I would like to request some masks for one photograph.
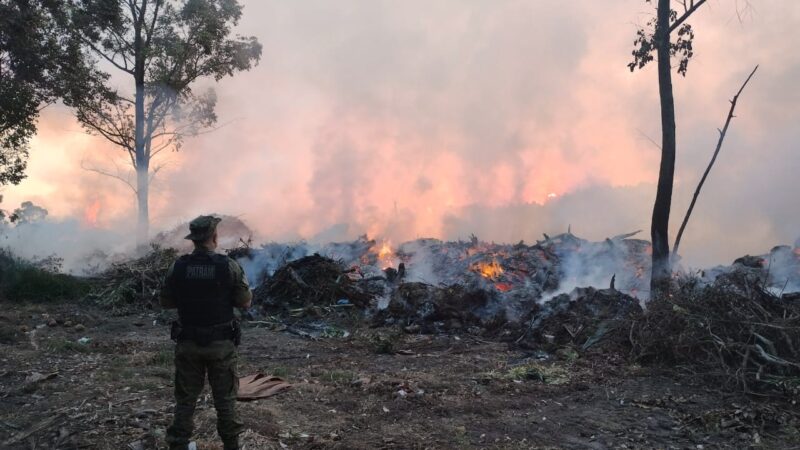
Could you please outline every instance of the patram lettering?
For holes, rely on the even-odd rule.
[[[186,278],[188,279],[211,280],[215,279],[215,271],[216,267],[212,265],[189,265],[186,270]]]

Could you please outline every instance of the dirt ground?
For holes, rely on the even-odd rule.
[[[545,360],[546,355],[471,336],[431,336],[403,334],[390,329],[344,328],[315,339],[291,329],[255,326],[246,329],[240,352],[240,376],[258,372],[278,375],[293,383],[293,388],[268,399],[239,404],[247,432],[242,437],[247,449],[320,448],[364,449],[563,448],[800,448],[800,408],[779,399],[724,393],[712,386],[695,383],[694,377],[626,364],[624,357],[603,354],[581,355],[567,349]],[[0,314],[0,449],[160,449],[171,414],[172,378],[172,344],[168,338],[168,318],[165,314],[149,313],[114,316],[105,311],[72,304],[14,306],[3,304]],[[195,436],[201,449],[217,449],[213,404],[206,388],[197,409]]]

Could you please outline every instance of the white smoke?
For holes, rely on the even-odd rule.
[[[53,256],[63,259],[62,271],[77,275],[87,275],[106,268],[113,255],[125,255],[134,250],[121,233],[107,230],[88,229],[76,219],[56,220],[45,219],[34,223],[24,223],[3,227],[0,236],[0,245],[15,255],[33,261]]]

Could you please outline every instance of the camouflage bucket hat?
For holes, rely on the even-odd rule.
[[[208,215],[202,215],[191,221],[189,225],[190,233],[184,238],[193,241],[204,241],[211,237],[216,229],[217,225],[222,219]]]

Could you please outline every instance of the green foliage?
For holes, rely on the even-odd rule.
[[[42,221],[47,217],[48,213],[47,209],[39,206],[30,201],[25,201],[21,203],[20,208],[15,209],[10,218],[12,222],[16,222],[18,224],[28,224]]]
[[[30,201],[23,201],[21,205],[12,212],[0,208],[0,231],[5,226],[12,224],[21,225],[34,223],[42,221],[47,217],[48,211],[44,208],[37,205]],[[0,196],[0,201],[2,201],[2,196]]]
[[[24,0],[5,0],[0,3],[0,185],[17,184],[24,178],[28,153],[28,142],[36,132],[36,123],[42,106],[62,98],[68,104],[82,97],[85,91],[76,86],[76,82],[84,83],[95,77],[88,61],[80,51],[80,43],[75,35],[70,32],[65,20],[65,4],[63,0],[34,1]]]
[[[655,17],[646,23],[647,31],[642,28],[637,30],[632,53],[633,61],[628,64],[629,70],[641,69],[654,59],[654,54],[657,49],[658,42],[662,39],[661,34],[665,35],[665,40],[669,40],[669,52],[671,57],[678,57],[679,61],[677,72],[685,77],[689,62],[693,55],[693,47],[694,31],[690,24],[684,22],[675,30],[677,38],[674,42],[670,39],[670,27],[679,19],[676,10],[670,10],[669,23],[663,26],[667,28],[662,31]]]
[[[134,168],[148,170],[150,158],[167,148],[179,149],[184,137],[195,135],[216,122],[216,97],[213,91],[197,93],[193,89],[194,82],[204,78],[218,80],[242,70],[249,70],[260,58],[261,46],[254,37],[231,36],[233,28],[241,18],[242,8],[236,0],[133,0],[126,2],[115,0],[78,0],[71,16],[73,25],[91,51],[131,81],[127,91],[116,91],[104,83],[90,86],[90,95],[77,104],[77,117],[88,131],[102,136],[129,153]]]
[[[240,20],[242,8],[237,0],[74,0],[70,15],[73,28],[87,48],[107,66],[115,69],[115,80],[127,81],[127,89],[116,90],[107,82],[112,78],[108,72],[86,84],[86,95],[74,104],[77,118],[88,132],[101,136],[125,152],[136,175],[135,183],[128,175],[113,175],[101,170],[95,170],[124,182],[136,193],[139,212],[137,238],[140,245],[145,243],[149,225],[149,184],[162,165],[153,164],[153,158],[167,150],[179,150],[185,137],[195,136],[216,123],[216,95],[212,89],[195,93],[194,85],[201,79],[219,80],[242,70],[248,70],[260,60],[261,46],[256,38],[232,35],[232,29]]]
[[[90,291],[91,283],[87,280],[58,272],[60,268],[60,259],[51,257],[35,262],[25,261],[4,250],[0,250],[0,293],[3,299],[14,302],[27,301],[39,302],[44,301],[74,300],[82,298]]]

